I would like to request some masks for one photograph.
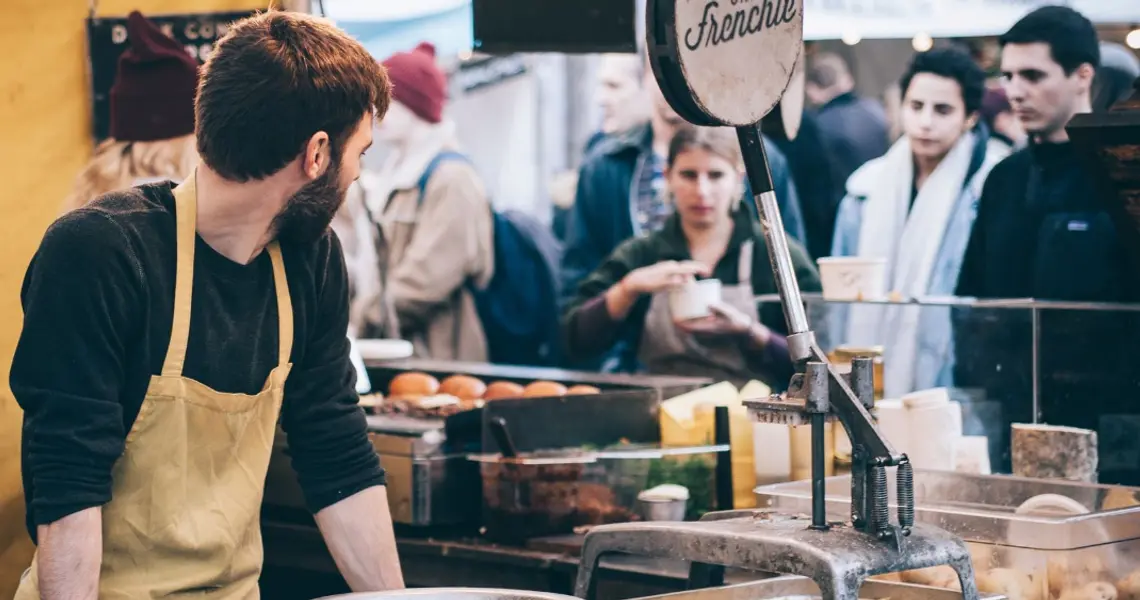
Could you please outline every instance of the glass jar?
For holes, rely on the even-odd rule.
[[[828,358],[840,373],[846,374],[850,372],[851,364],[855,358],[868,357],[873,358],[873,387],[875,400],[883,399],[884,371],[883,355],[884,351],[882,346],[861,347],[849,346],[839,346],[830,353]],[[833,429],[834,441],[834,458],[837,469],[841,472],[847,472],[851,464],[852,445],[844,427],[837,422]]]

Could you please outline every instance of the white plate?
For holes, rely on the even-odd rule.
[[[413,356],[413,346],[409,341],[394,339],[359,339],[354,342],[362,358],[366,360],[394,360],[407,358]]]

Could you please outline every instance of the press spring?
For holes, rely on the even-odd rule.
[[[908,535],[914,523],[915,516],[914,493],[913,483],[914,477],[913,468],[909,460],[904,459],[898,466],[896,477],[897,481],[898,513],[899,523],[904,535]]]
[[[878,465],[871,468],[871,483],[873,503],[872,512],[872,530],[881,534],[889,530],[889,508],[886,467]]]

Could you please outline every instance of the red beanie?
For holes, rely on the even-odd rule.
[[[179,43],[168,36],[139,12],[135,11],[129,15],[127,26],[129,47],[120,55],[114,83],[110,92],[110,136],[120,141],[154,141],[180,137],[194,132],[194,102],[198,79],[198,64]]]
[[[435,47],[427,42],[423,42],[410,52],[397,53],[382,62],[392,83],[392,93],[394,98],[422,119],[431,123],[439,123],[442,118],[443,105],[446,99],[446,77],[435,61]]]

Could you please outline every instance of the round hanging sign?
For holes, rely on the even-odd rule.
[[[803,0],[648,0],[646,15],[648,48],[654,72],[667,99],[679,115],[698,125],[745,126],[755,124],[776,106],[792,78],[803,44]]]

